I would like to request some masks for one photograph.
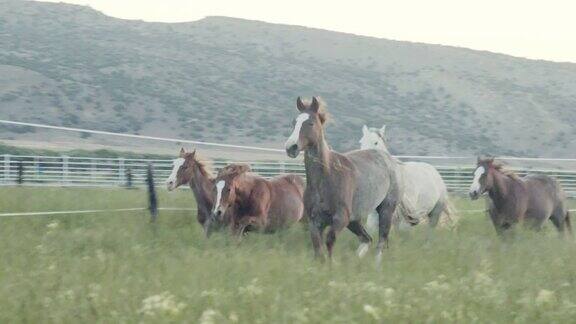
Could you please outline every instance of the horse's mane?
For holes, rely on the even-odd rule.
[[[212,164],[207,160],[203,158],[197,153],[196,152],[193,156],[194,161],[195,161],[198,166],[200,173],[204,176],[211,178],[213,173],[212,170]]]
[[[515,172],[506,168],[506,164],[504,162],[500,161],[492,161],[491,164],[492,167],[504,175],[515,180],[519,180],[520,178]]]

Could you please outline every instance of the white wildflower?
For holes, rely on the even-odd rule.
[[[437,281],[432,281],[425,284],[424,290],[431,293],[436,292],[446,291],[449,290],[450,286],[448,283],[440,283]]]
[[[100,289],[101,289],[100,285],[96,284],[90,284],[89,287],[89,291],[88,296],[89,298],[94,300],[95,298],[96,300],[99,295]]]
[[[101,262],[104,262],[106,259],[106,255],[101,249],[97,249],[96,251],[96,255],[97,259]]]
[[[260,295],[263,293],[263,289],[259,286],[258,285],[258,279],[253,279],[251,283],[244,287],[239,287],[238,290],[241,295],[254,296]]]
[[[142,313],[146,315],[152,316],[158,313],[167,313],[173,315],[179,314],[186,304],[179,302],[177,302],[175,296],[168,292],[164,292],[158,295],[149,296],[142,301],[142,306],[138,312]]]
[[[60,224],[56,221],[53,221],[46,225],[46,227],[52,230],[56,229],[59,225]]]
[[[239,321],[239,319],[238,315],[234,312],[233,312],[228,316],[230,317],[228,317],[231,322],[235,323]]]
[[[198,322],[201,324],[214,324],[218,322],[214,319],[219,315],[215,310],[211,309],[208,309],[204,310],[200,317]]]
[[[371,316],[374,320],[379,320],[380,318],[379,312],[378,309],[371,305],[367,304],[363,306],[363,308],[364,312]]]
[[[557,300],[556,299],[555,292],[549,290],[543,289],[538,292],[538,293],[535,300],[536,305],[541,306],[553,303]]]

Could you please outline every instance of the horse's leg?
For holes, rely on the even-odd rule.
[[[377,253],[376,260],[378,264],[380,264],[384,248],[388,248],[388,241],[392,220],[397,203],[397,197],[390,197],[390,193],[389,196],[377,207],[377,211],[379,216],[379,240],[377,246]]]
[[[372,241],[371,237],[366,230],[362,225],[360,221],[352,221],[347,225],[348,229],[356,235],[359,239],[361,243],[357,251],[358,256],[361,258],[368,252],[369,246]]]
[[[365,227],[368,232],[370,233],[374,233],[377,231],[378,225],[378,214],[374,211],[368,215]]]
[[[428,218],[429,218],[428,222],[429,224],[427,232],[427,240],[429,241],[432,236],[432,232],[433,230],[437,225],[442,214],[446,208],[446,204],[443,200],[439,200],[434,207],[428,214]]]
[[[493,209],[489,209],[488,211],[492,222],[496,232],[499,237],[502,238],[503,234],[503,230],[501,222],[501,218],[499,214]]]
[[[332,253],[333,249],[336,239],[336,234],[340,232],[344,227],[346,227],[349,222],[349,212],[345,208],[341,208],[332,216],[331,221],[330,228],[327,233],[326,241],[326,245],[330,261],[332,258]]]
[[[315,217],[313,216],[309,218],[309,227],[315,258],[324,261],[322,252],[322,248],[323,234],[325,227],[324,223],[319,220],[321,219],[317,216]]]
[[[558,231],[561,237],[566,237],[566,230],[567,224],[566,217],[566,213],[562,207],[557,207],[552,214],[550,218],[550,219]]]
[[[573,239],[573,233],[571,224],[571,220],[569,211],[566,211],[565,220],[567,231],[568,238],[571,240]]]

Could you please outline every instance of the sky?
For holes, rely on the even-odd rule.
[[[389,39],[457,46],[502,53],[527,58],[576,63],[576,0],[378,0],[291,0],[287,1],[271,0],[64,0],[63,2],[87,5],[114,17],[149,21],[172,22],[192,21],[216,15],[311,27]]]

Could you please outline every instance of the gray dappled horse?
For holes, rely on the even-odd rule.
[[[404,190],[395,214],[393,222],[396,228],[410,227],[427,220],[431,229],[436,226],[442,215],[444,215],[443,223],[454,225],[452,209],[449,199],[447,188],[441,176],[435,167],[427,163],[421,162],[404,162],[399,164],[398,168],[400,181]],[[359,142],[362,149],[376,149],[383,150],[389,153],[385,139],[385,125],[381,128],[369,128],[364,124],[362,131],[363,135]],[[377,216],[373,212],[369,217],[367,224],[368,228],[377,226]]]
[[[325,228],[329,227],[326,237],[326,246],[331,259],[337,233],[346,227],[358,237],[361,243],[357,253],[362,257],[367,251],[372,240],[362,224],[362,219],[375,209],[379,216],[379,241],[377,247],[377,262],[381,260],[382,251],[387,245],[392,218],[401,193],[401,188],[397,178],[397,163],[391,155],[381,150],[357,150],[342,154],[329,149],[324,132],[327,115],[324,105],[314,96],[310,103],[304,103],[299,97],[297,101],[298,115],[294,122],[294,130],[286,142],[285,147],[288,156],[296,158],[303,150],[307,185],[304,195],[305,214],[308,218],[315,257],[322,258],[322,242]]]

